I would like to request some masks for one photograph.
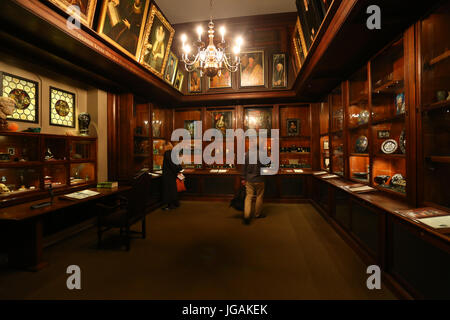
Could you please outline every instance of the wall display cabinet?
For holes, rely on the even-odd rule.
[[[0,206],[4,206],[32,197],[47,196],[47,192],[42,192],[51,186],[56,190],[63,190],[78,186],[87,186],[94,185],[97,180],[97,138],[53,135],[31,133],[1,132],[0,137]]]
[[[345,141],[344,132],[344,110],[342,90],[341,85],[334,90],[332,92],[329,97],[330,110],[331,128],[330,134],[331,144],[331,164],[332,172],[339,175],[344,176],[344,139]]]
[[[322,102],[320,105],[319,121],[320,129],[319,127],[320,141],[320,169],[330,171],[330,156],[329,133],[329,119],[330,121],[329,112],[329,106],[328,102]]]
[[[448,32],[444,31],[450,29],[450,5],[446,4],[423,20],[419,26],[420,47],[421,103],[420,123],[422,131],[419,140],[422,144],[419,150],[424,154],[418,159],[422,159],[423,167],[419,166],[421,170],[419,185],[420,202],[424,204],[437,205],[450,208],[450,189],[448,185],[450,174],[450,48]]]

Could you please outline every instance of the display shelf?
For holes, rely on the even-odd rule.
[[[429,156],[425,158],[433,162],[442,163],[450,163],[450,156]]]
[[[431,103],[431,104],[424,106],[424,108],[422,109],[426,110],[424,111],[429,110],[443,108],[450,107],[450,99],[448,99],[447,100]],[[450,95],[449,96],[450,98]]]
[[[372,91],[373,93],[380,94],[384,93],[391,94],[397,92],[398,90],[403,88],[404,84],[403,80],[402,79],[399,79],[395,80],[389,80],[386,82],[378,85],[376,84]]]
[[[431,67],[438,63],[442,62],[449,58],[450,58],[450,50],[448,49],[446,49],[443,53],[433,58],[427,63],[424,64],[430,67]]]
[[[372,121],[372,125],[376,125],[386,123],[397,121],[405,121],[405,114],[403,113],[399,114],[397,114],[393,116],[381,119],[375,120]]]
[[[89,177],[88,182],[84,178],[83,183],[87,185],[92,185],[96,183],[96,138],[36,133],[8,132],[1,132],[0,137],[0,151],[12,149],[9,160],[0,161],[0,182],[8,188],[10,192],[0,192],[1,206],[7,206],[14,203],[25,201],[30,198],[37,198],[49,196],[45,189],[51,184],[53,188],[60,190],[68,189],[73,185],[69,183],[69,167],[79,166],[83,163],[89,163]],[[49,147],[53,158],[45,160]],[[15,161],[16,158],[31,159],[34,161]]]

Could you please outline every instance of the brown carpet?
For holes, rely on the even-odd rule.
[[[381,290],[367,290],[366,285],[366,266],[353,251],[334,231],[310,204],[265,204],[264,211],[268,216],[264,219],[253,220],[251,226],[243,225],[239,213],[225,203],[184,201],[179,209],[167,212],[159,210],[150,213],[147,221],[148,239],[132,239],[130,252],[123,251],[118,244],[117,230],[105,234],[105,249],[96,250],[96,230],[93,228],[44,250],[44,259],[50,263],[48,267],[36,273],[9,270],[0,272],[0,299],[208,299],[394,299],[393,294],[383,285]],[[81,267],[82,289],[70,291],[66,287],[66,268],[73,263]]]

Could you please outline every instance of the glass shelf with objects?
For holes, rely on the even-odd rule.
[[[7,199],[35,192],[40,191],[41,171],[40,167],[11,167],[9,168],[0,168],[0,201],[3,201]]]
[[[349,170],[349,175],[350,179],[360,182],[369,183],[370,177],[369,138],[369,122],[370,118],[369,103],[368,77],[367,66],[365,66],[353,74],[348,81],[348,132],[347,138],[348,140]]]
[[[53,189],[65,187],[68,185],[67,182],[67,164],[56,164],[54,165],[47,165],[43,167],[44,183],[44,189],[48,189],[50,185],[51,185]]]
[[[144,169],[149,169],[150,163],[152,156],[152,151],[150,131],[151,124],[150,121],[150,104],[146,103],[134,103],[133,108],[133,151],[133,160],[134,172],[138,172]]]
[[[342,90],[341,86],[339,86],[332,91],[329,97],[331,124],[330,138],[331,140],[331,168],[332,173],[339,175],[344,176],[345,169],[344,162],[344,108]]]
[[[398,195],[406,196],[406,135],[405,114],[408,106],[405,95],[404,80],[404,52],[403,37],[390,45],[382,51],[370,62],[371,70],[372,100],[371,111],[371,144],[373,159],[373,163],[372,184],[379,189],[390,191]]]
[[[47,162],[64,162],[69,159],[67,159],[67,145],[68,147],[67,139],[62,137],[55,137],[51,136],[44,138],[44,147],[43,151],[41,155],[43,160]]]
[[[330,120],[329,114],[330,110],[328,102],[322,102],[320,105],[319,119],[320,131],[320,157],[321,169],[328,171],[330,170],[330,158],[329,135],[329,118]]]
[[[450,27],[450,3],[443,5],[420,22],[420,30],[419,34],[421,47],[420,51],[421,79],[421,124],[422,128],[421,139],[423,154],[423,166],[419,184],[423,189],[423,198],[419,200],[425,205],[436,205],[450,209],[450,189],[448,185],[448,177],[450,177],[450,40],[447,31]]]
[[[95,172],[95,163],[90,162],[87,162],[83,163],[76,163],[70,164],[70,185],[90,184],[95,183],[96,179]]]
[[[69,147],[70,159],[72,161],[82,161],[91,160],[95,159],[96,155],[95,156],[96,150],[96,140],[71,139],[69,143]]]
[[[5,165],[10,165],[31,164],[35,163],[39,161],[39,136],[32,136],[25,134],[18,134],[12,135],[7,133],[3,133],[0,137],[0,166]]]

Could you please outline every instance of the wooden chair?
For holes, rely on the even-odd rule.
[[[120,228],[120,234],[123,238],[125,231],[125,243],[127,251],[130,249],[130,244],[131,234],[140,234],[144,240],[146,236],[146,200],[149,196],[151,179],[147,172],[143,172],[132,178],[132,189],[126,197],[120,197],[116,203],[111,204],[99,203],[96,205],[99,211],[98,220],[98,247],[101,248],[102,235],[104,232],[112,228]],[[140,221],[142,222],[141,232],[131,231],[129,227]]]

